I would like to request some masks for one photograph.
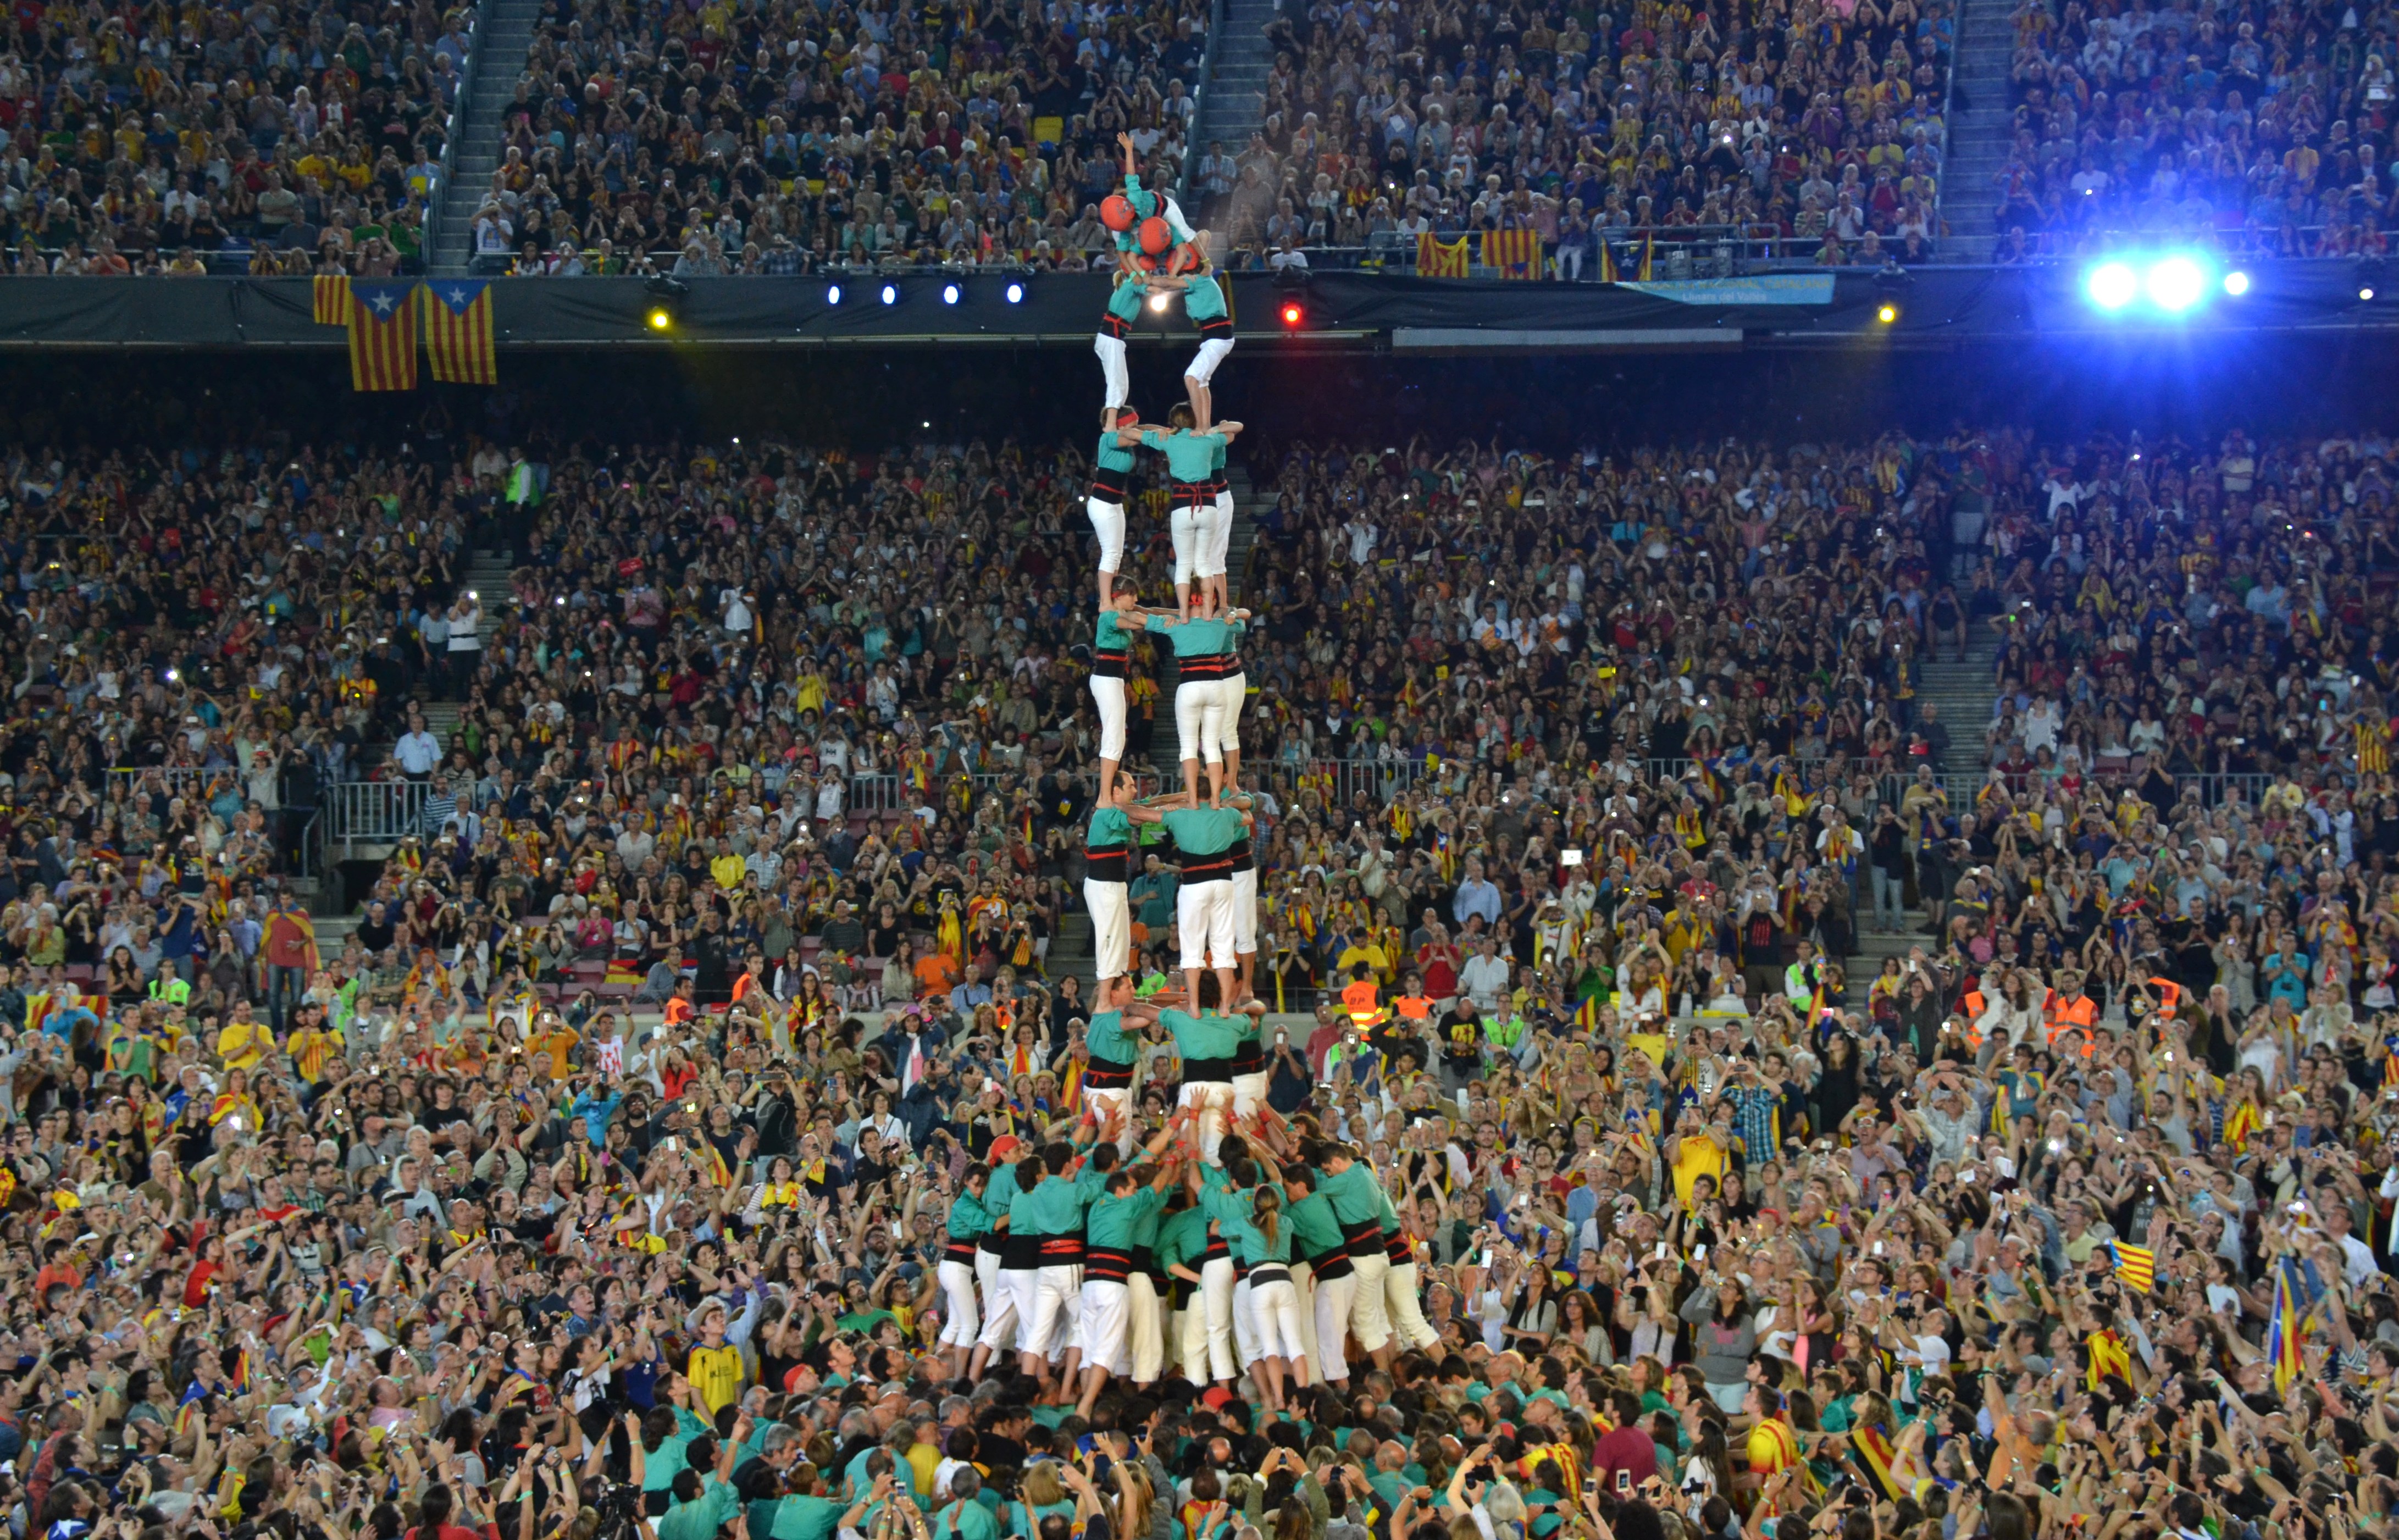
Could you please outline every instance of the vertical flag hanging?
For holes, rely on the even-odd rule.
[[[313,280],[313,321],[319,325],[345,326],[348,325],[350,303],[349,277],[346,275],[316,277]]]
[[[1416,266],[1417,276],[1438,277],[1464,277],[1469,276],[1468,245],[1463,238],[1444,243],[1429,231],[1418,235]]]
[[[1637,281],[1646,282],[1653,281],[1654,233],[1646,233],[1637,273]]]
[[[2275,1283],[2268,1337],[2269,1358],[2277,1397],[2286,1394],[2289,1385],[2302,1374],[2302,1346],[2304,1330],[2292,1282],[2292,1265],[2287,1260],[2276,1263]]]
[[[1615,284],[1623,280],[1615,258],[1612,244],[1603,237],[1596,242],[1598,252],[1598,279],[1602,284]]]
[[[1484,264],[1504,279],[1535,279],[1541,276],[1541,236],[1536,229],[1484,231],[1482,239],[1482,258]]]
[[[427,356],[435,380],[445,384],[496,385],[496,362],[491,287],[488,279],[443,279],[427,281],[421,302]]]
[[[349,349],[354,388],[359,391],[413,390],[416,385],[416,339],[415,308],[417,285],[413,280],[394,282],[353,280],[350,285]]]

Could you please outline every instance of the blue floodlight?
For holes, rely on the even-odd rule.
[[[2086,294],[2099,309],[2112,312],[2121,310],[2134,301],[2139,291],[2139,281],[2133,269],[2121,262],[2110,262],[2096,267],[2086,277]]]
[[[2174,255],[2160,260],[2149,267],[2145,277],[2145,290],[2149,301],[2167,315],[2181,315],[2201,303],[2206,288],[2206,276],[2197,262],[2189,256]]]
[[[828,307],[838,307],[843,300],[843,289],[839,283],[829,284],[826,293],[826,304]]]
[[[895,284],[887,283],[880,289],[880,299],[882,304],[888,306],[896,304],[899,298],[899,290]]]
[[[959,303],[962,292],[960,285],[955,280],[944,285],[941,294],[944,304],[954,306]]]
[[[2222,280],[2222,287],[2226,294],[2237,298],[2244,295],[2250,290],[2251,281],[2249,275],[2243,271],[2236,270],[2226,275]]]

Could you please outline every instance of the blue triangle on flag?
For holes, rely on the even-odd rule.
[[[352,304],[355,310],[383,321],[395,318],[405,305],[409,291],[418,286],[415,280],[393,281],[353,280],[351,286]]]
[[[445,278],[438,280],[429,280],[425,285],[427,292],[432,294],[454,315],[463,315],[483,292],[491,280],[485,278]]]

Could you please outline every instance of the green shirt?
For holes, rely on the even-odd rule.
[[[1206,1251],[1208,1216],[1195,1205],[1167,1215],[1159,1223],[1153,1247],[1159,1267],[1166,1270],[1175,1264],[1193,1263]]]
[[[748,1531],[752,1540],[832,1540],[847,1506],[831,1499],[806,1495],[795,1495],[747,1505]]]
[[[946,1233],[954,1240],[972,1240],[992,1229],[992,1218],[981,1200],[973,1193],[961,1191],[954,1199],[948,1217]]]
[[[1343,1250],[1344,1236],[1330,1202],[1323,1193],[1318,1191],[1287,1205],[1284,1213],[1300,1252],[1309,1258]]]
[[[1360,1224],[1368,1220],[1380,1220],[1383,1203],[1379,1186],[1371,1169],[1362,1162],[1354,1161],[1339,1176],[1318,1172],[1317,1192],[1328,1201],[1335,1220],[1344,1227]]]
[[[1291,1259],[1294,1230],[1290,1223],[1279,1219],[1272,1238],[1253,1219],[1254,1189],[1236,1190],[1219,1185],[1215,1169],[1210,1168],[1199,1201],[1245,1266],[1254,1267],[1270,1262],[1287,1263]]]
[[[1172,480],[1185,482],[1204,482],[1213,480],[1215,433],[1200,434],[1185,428],[1166,433],[1150,430],[1140,436],[1143,444],[1164,453]]]
[[[718,1527],[743,1512],[739,1495],[728,1482],[712,1478],[707,1480],[699,1496],[690,1502],[674,1502],[656,1523],[657,1540],[713,1540]]]
[[[1087,845],[1091,847],[1130,845],[1132,838],[1132,822],[1121,808],[1113,806],[1097,806],[1091,811],[1087,830]]]
[[[1187,317],[1194,322],[1227,317],[1228,312],[1225,295],[1217,280],[1211,277],[1199,277],[1189,280],[1185,290],[1185,305]]]
[[[1240,622],[1197,618],[1166,624],[1166,617],[1152,617],[1151,628],[1164,633],[1177,657],[1213,655],[1237,650]]]
[[[999,1540],[1000,1525],[996,1516],[978,1501],[953,1501],[929,1525],[930,1533],[948,1540]]]
[[[1132,448],[1122,443],[1114,430],[1101,434],[1095,457],[1098,468],[1128,473],[1135,468],[1137,462]],[[1119,286],[1118,293],[1131,293],[1133,310],[1137,313],[1140,305],[1139,285]]]
[[[1094,1063],[1105,1063],[1113,1068],[1128,1067],[1138,1059],[1138,1043],[1122,1030],[1123,1018],[1120,1009],[1093,1013],[1086,1026],[1086,1046]]]
[[[1145,1183],[1121,1197],[1103,1195],[1090,1204],[1085,1242],[1091,1247],[1130,1251],[1139,1246],[1138,1233],[1143,1220],[1153,1218],[1164,1208],[1165,1193]]]
[[[1020,1237],[1031,1236],[1072,1236],[1083,1229],[1085,1203],[1091,1193],[1061,1176],[1046,1177],[1030,1194],[1020,1194],[1010,1201],[1011,1233]]]
[[[674,1477],[687,1466],[686,1451],[695,1439],[712,1430],[710,1425],[681,1407],[676,1407],[677,1430],[661,1440],[657,1450],[644,1452],[644,1492],[665,1491],[671,1487]]]
[[[1224,807],[1172,808],[1162,817],[1180,851],[1190,856],[1208,856],[1224,854],[1245,834],[1246,827],[1241,813]]]
[[[1130,323],[1139,318],[1144,298],[1144,287],[1139,281],[1128,281],[1115,286],[1106,305],[1107,313]]]
[[[1118,613],[1112,609],[1100,611],[1095,628],[1094,645],[1099,650],[1108,652],[1125,652],[1129,650],[1135,634],[1147,628],[1137,628],[1131,633],[1120,625]]]
[[[1159,1021],[1173,1034],[1181,1056],[1187,1060],[1230,1060],[1237,1054],[1240,1040],[1240,1021],[1211,1013],[1196,1017],[1172,1006],[1159,1012]]]

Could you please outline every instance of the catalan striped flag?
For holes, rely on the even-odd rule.
[[[1583,997],[1576,1008],[1574,1021],[1578,1027],[1588,1030],[1594,1029],[1599,1025],[1599,1013],[1601,1006],[1601,997],[1596,992]]]
[[[443,279],[427,282],[422,304],[426,349],[433,376],[439,383],[496,385],[496,362],[491,285],[488,279]]]
[[[1429,231],[1418,236],[1416,266],[1417,276],[1438,277],[1467,277],[1471,266],[1467,242],[1462,238],[1444,243]]]
[[[1850,1439],[1855,1462],[1871,1479],[1871,1489],[1893,1503],[1909,1493],[1903,1490],[1896,1473],[1897,1455],[1889,1439],[1877,1426],[1862,1425],[1850,1431]]]
[[[2113,1241],[2111,1248],[2114,1256],[2116,1276],[2124,1286],[2143,1294],[2150,1292],[2154,1286],[2156,1255],[2152,1250]]]
[[[1654,233],[1645,233],[1643,247],[1637,273],[1637,281],[1646,282],[1653,281],[1654,257]]]
[[[413,390],[417,385],[415,304],[418,283],[412,281],[353,281],[350,286],[349,352],[355,391]]]
[[[2120,1336],[2112,1330],[2103,1329],[2087,1339],[2086,1386],[2094,1391],[2104,1380],[2111,1376],[2130,1380],[2131,1355]]]
[[[349,320],[350,300],[350,280],[346,275],[317,276],[313,280],[313,321],[318,325],[346,326]]]
[[[1484,264],[1504,279],[1523,280],[1539,278],[1542,272],[1540,232],[1531,229],[1484,231],[1482,239],[1482,258]]]
[[[2306,1331],[2293,1286],[2290,1266],[2287,1262],[2276,1264],[2275,1286],[2269,1329],[2268,1344],[2276,1394],[2281,1397],[2302,1372],[2302,1348]]]
[[[1622,277],[1616,260],[1611,243],[1603,238],[1596,242],[1598,254],[1598,281],[1604,284],[1615,284],[1622,281]]]
[[[1748,1468],[1755,1477],[1769,1477],[1783,1469],[1801,1466],[1802,1460],[1796,1436],[1790,1425],[1774,1417],[1768,1417],[1752,1427],[1747,1445]]]

